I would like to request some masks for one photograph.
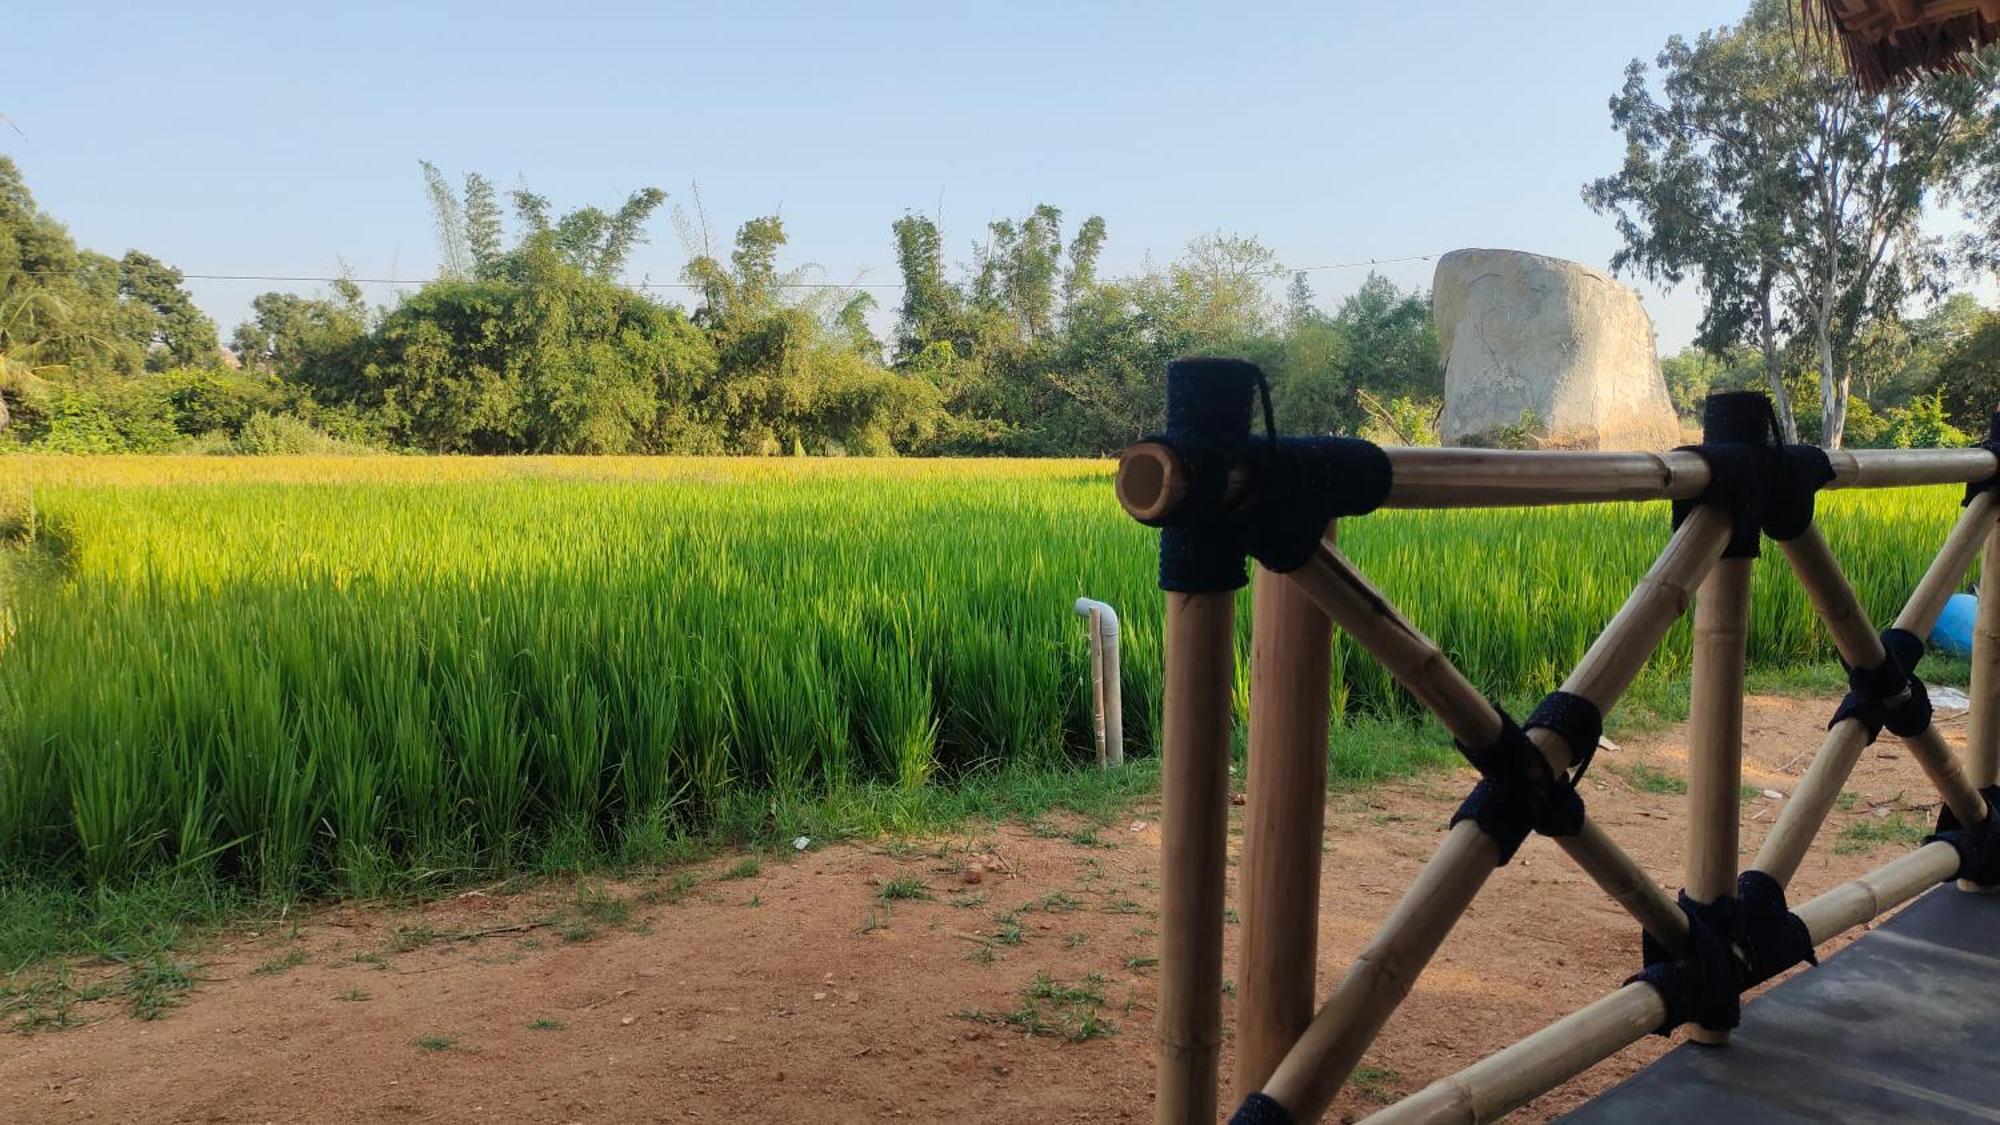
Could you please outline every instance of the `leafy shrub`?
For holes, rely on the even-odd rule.
[[[343,444],[305,421],[288,414],[274,414],[258,411],[246,420],[234,442],[234,452],[252,455],[287,454],[323,454],[343,451]]]

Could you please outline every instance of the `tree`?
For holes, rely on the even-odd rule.
[[[1285,273],[1274,252],[1253,238],[1218,232],[1191,240],[1183,254],[1161,274],[1140,279],[1135,296],[1142,312],[1151,317],[1177,351],[1192,351],[1256,337],[1271,329],[1277,312],[1267,290],[1267,281]]]
[[[512,257],[510,276],[483,280],[444,280],[427,285],[386,316],[365,344],[360,378],[347,398],[382,417],[399,443],[441,453],[615,453],[676,450],[687,408],[714,371],[714,355],[684,315],[583,271],[547,247]]]
[[[1984,315],[1973,329],[1951,347],[1940,361],[1935,389],[1943,410],[1952,424],[1971,433],[1983,435],[1991,412],[2000,410],[2000,345],[2000,313],[1989,313]]]
[[[1062,253],[1060,209],[1041,203],[1018,225],[1011,220],[1000,220],[989,225],[990,238],[979,254],[975,291],[981,303],[1002,310],[1015,319],[1022,335],[1030,340],[1046,335],[1054,326]],[[1094,261],[1085,267],[1086,274],[1094,267]]]
[[[469,276],[472,266],[465,217],[456,195],[442,172],[428,160],[421,160],[420,164],[432,212],[433,224],[438,244],[440,276],[455,279]]]
[[[895,360],[899,365],[913,362],[936,342],[951,340],[957,327],[961,295],[944,276],[942,235],[936,223],[927,218],[907,214],[892,225],[899,271],[903,282],[903,300],[899,313]]]
[[[1444,371],[1433,326],[1428,295],[1418,290],[1405,294],[1386,277],[1371,271],[1358,289],[1343,301],[1332,321],[1347,336],[1354,386],[1384,398],[1407,397],[1423,400],[1442,399]]]
[[[215,323],[197,308],[183,286],[183,273],[148,255],[132,249],[120,260],[120,297],[151,311],[154,325],[148,341],[148,366],[155,369],[211,365],[220,357]]]
[[[1649,69],[1634,59],[1610,104],[1613,126],[1626,135],[1627,155],[1619,172],[1586,185],[1583,198],[1596,210],[1613,214],[1624,244],[1611,263],[1672,286],[1694,275],[1705,297],[1700,343],[1715,353],[1746,339],[1757,346],[1789,440],[1798,433],[1780,363],[1781,336],[1795,332],[1809,340],[1819,383],[1822,441],[1838,448],[1848,412],[1853,341],[1874,321],[1894,318],[1905,297],[1937,282],[1933,251],[1920,236],[1919,223],[1931,199],[1963,188],[1972,164],[1991,147],[1994,134],[1993,84],[1988,70],[1929,77],[1914,87],[1864,94],[1841,67],[1832,42],[1803,42],[1783,0],[1756,0],[1743,23],[1704,33],[1692,43],[1673,36]]]
[[[463,216],[466,248],[470,256],[474,273],[479,276],[489,276],[499,263],[503,252],[503,234],[501,214],[492,183],[478,173],[468,173],[464,178]]]
[[[781,271],[777,258],[788,240],[779,216],[762,216],[741,224],[727,265],[691,239],[685,276],[702,297],[693,321],[708,331],[719,371],[702,398],[707,417],[722,434],[727,449],[744,453],[831,452],[883,455],[928,438],[938,425],[939,392],[932,383],[882,369],[873,356],[879,349],[864,322],[870,299],[833,288],[811,290],[804,300],[786,298],[797,274]]]
[[[428,161],[420,161],[438,240],[441,278],[494,278],[509,269],[508,259],[536,248],[550,250],[576,269],[600,278],[616,279],[635,248],[645,242],[645,224],[667,198],[665,191],[647,186],[635,192],[613,213],[588,205],[553,219],[551,201],[522,187],[510,193],[523,232],[514,250],[503,252],[504,230],[493,182],[475,173],[464,177],[463,202],[437,167]]]
[[[1066,306],[1074,303],[1086,295],[1096,286],[1098,261],[1107,237],[1107,228],[1103,217],[1094,215],[1084,221],[1071,241],[1068,252],[1068,264],[1064,274],[1063,299]]]
[[[329,297],[306,297],[284,292],[268,292],[252,299],[253,318],[237,326],[231,344],[243,366],[267,372],[301,386],[322,402],[347,402],[360,393],[362,354],[369,331],[369,315],[359,286],[344,278],[333,283]]]

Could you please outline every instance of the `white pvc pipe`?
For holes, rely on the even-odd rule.
[[[1094,733],[1100,767],[1107,768],[1122,765],[1122,684],[1119,649],[1119,621],[1113,606],[1087,597],[1079,597],[1074,604],[1075,612],[1089,621],[1092,658],[1092,691],[1094,714]]]

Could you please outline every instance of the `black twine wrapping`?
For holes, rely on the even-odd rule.
[[[1842,700],[1828,724],[1828,730],[1849,717],[1860,721],[1867,733],[1866,745],[1873,745],[1884,728],[1901,737],[1915,737],[1931,724],[1933,711],[1926,687],[1914,671],[1926,651],[1923,641],[1907,630],[1890,628],[1879,634],[1887,657],[1876,668],[1847,667],[1850,690]]]
[[[1698,454],[1711,470],[1709,483],[1699,495],[1673,503],[1673,526],[1678,528],[1697,505],[1720,505],[1732,515],[1732,536],[1723,557],[1757,557],[1762,534],[1782,542],[1798,537],[1812,524],[1816,493],[1835,476],[1825,451],[1811,445],[1785,445],[1776,415],[1768,397],[1758,392],[1726,392],[1709,395],[1704,404],[1704,442],[1681,449]]]
[[[1740,993],[1800,963],[1818,964],[1805,923],[1788,909],[1783,888],[1768,873],[1752,870],[1739,875],[1735,895],[1697,904],[1683,890],[1678,901],[1689,922],[1689,957],[1673,960],[1651,934],[1641,935],[1645,968],[1625,982],[1646,982],[1660,993],[1667,1015],[1654,1034],[1664,1035],[1689,1022],[1717,1032],[1735,1028],[1740,1018]]]
[[[1457,744],[1483,776],[1451,817],[1451,825],[1470,819],[1497,845],[1501,867],[1508,863],[1531,832],[1553,837],[1577,835],[1584,822],[1584,807],[1571,776],[1556,774],[1522,728],[1497,704],[1503,730],[1492,746],[1479,751]]]
[[[1258,1091],[1248,1096],[1229,1118],[1228,1125],[1295,1125],[1295,1119],[1278,1101]]]
[[[1951,844],[1960,856],[1960,864],[1950,879],[1967,881],[1982,887],[2000,886],[2000,824],[1996,824],[1996,809],[2000,809],[2000,786],[1990,786],[1979,791],[1987,806],[1987,816],[1982,822],[1969,828],[1962,825],[1947,805],[1940,810],[1936,831],[1925,839],[1924,844],[1940,841]]]
[[[1586,697],[1570,692],[1557,690],[1544,697],[1523,725],[1524,730],[1547,729],[1563,738],[1570,748],[1572,763],[1569,781],[1572,787],[1581,780],[1588,768],[1602,739],[1603,729],[1603,716],[1598,706]]]
[[[1168,431],[1146,439],[1170,447],[1180,459],[1187,478],[1187,493],[1171,515],[1151,523],[1162,528],[1160,587],[1187,593],[1232,591],[1246,584],[1245,562],[1252,557],[1273,571],[1284,572],[1302,567],[1313,555],[1330,520],[1374,511],[1387,498],[1393,473],[1387,455],[1373,443],[1351,438],[1282,438],[1277,435],[1268,384],[1257,365],[1229,359],[1181,359],[1168,366]],[[1266,429],[1260,439],[1251,433],[1252,410],[1260,399]],[[1232,477],[1246,477],[1232,499]]]

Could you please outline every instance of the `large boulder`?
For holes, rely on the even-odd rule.
[[[1435,325],[1446,372],[1441,437],[1447,445],[1525,444],[1552,449],[1664,449],[1681,443],[1681,431],[1658,364],[1653,328],[1636,295],[1601,272],[1574,262],[1517,251],[1467,248],[1443,255],[1436,268],[1432,294]]]

